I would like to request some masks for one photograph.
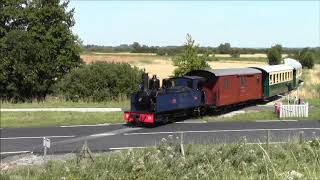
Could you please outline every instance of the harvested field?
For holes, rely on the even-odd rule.
[[[132,65],[146,70],[150,75],[157,74],[160,80],[168,77],[172,75],[175,67],[172,65],[171,58],[166,56],[144,55],[140,55],[122,54],[120,55],[108,54],[91,54],[81,55],[81,58],[87,63],[96,61],[117,62],[126,62]],[[245,61],[235,61],[227,60],[225,61],[220,61],[208,62],[212,69],[213,68],[219,69],[226,68],[239,68],[243,67],[260,66],[267,64],[263,62]]]
[[[302,79],[304,82],[304,83],[300,89],[299,87],[299,92],[297,91],[295,91],[290,95],[294,96],[298,96],[306,99],[319,98],[320,98],[320,65],[315,65],[313,69],[303,69]]]
[[[90,63],[96,61],[116,62],[124,62],[131,63],[144,60],[155,60],[159,59],[162,60],[166,60],[170,58],[168,57],[159,56],[149,55],[130,55],[132,54],[124,55],[125,54],[120,55],[116,55],[94,54],[96,55],[88,54],[84,54],[86,55],[81,55],[81,57],[85,63]]]

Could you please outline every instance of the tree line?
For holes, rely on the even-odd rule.
[[[95,52],[118,53],[125,52],[138,53],[153,53],[159,55],[164,55],[173,56],[182,53],[183,49],[183,45],[181,46],[152,46],[142,45],[137,42],[130,44],[122,44],[118,46],[111,46],[89,45],[83,45],[82,48],[84,52]],[[201,54],[209,53],[210,54],[259,54],[257,53],[266,54],[270,48],[250,48],[232,47],[230,43],[221,43],[218,47],[203,46],[199,46],[197,51]],[[287,54],[295,54],[304,49],[305,48],[292,48],[282,47],[282,53]],[[315,52],[320,52],[320,47],[310,48],[309,49]]]

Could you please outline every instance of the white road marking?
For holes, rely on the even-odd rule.
[[[12,137],[0,138],[2,140],[7,140],[22,139],[40,139],[44,137],[51,138],[67,138],[76,137],[74,136],[39,136],[35,137]]]
[[[108,126],[111,124],[107,123],[103,123],[105,124],[93,124],[89,125],[91,124],[87,125],[75,125],[61,126],[59,126],[63,128],[76,127],[89,127],[104,126]]]
[[[256,122],[296,122],[299,120],[256,120]]]
[[[181,123],[182,124],[187,123],[185,124],[189,123],[191,124],[194,123],[194,124],[201,123],[207,123],[204,121],[181,121],[177,122],[174,122],[180,124]]]
[[[111,150],[119,150],[132,149],[142,149],[147,147],[118,147],[116,148],[108,148]]]
[[[0,155],[15,154],[27,153],[31,153],[31,151],[16,151],[14,152],[0,152]]]
[[[2,113],[3,112],[39,112],[43,111],[50,112],[120,112],[123,110],[120,108],[20,108],[16,109],[0,109]]]
[[[218,130],[200,131],[186,131],[162,132],[155,132],[137,133],[126,133],[123,135],[146,135],[163,134],[170,134],[187,133],[210,133],[227,132],[243,132],[248,131],[246,132],[259,131],[264,131],[268,130],[273,131],[283,131],[300,130],[320,130],[320,128],[285,128],[281,129],[238,129],[222,130]]]
[[[111,136],[123,133],[137,130],[142,129],[138,127],[139,128],[127,128],[119,129],[108,132],[96,134],[89,135],[92,137],[100,137],[107,136]]]
[[[110,136],[116,135],[113,133],[101,133],[99,134],[93,134],[89,136],[97,137]]]

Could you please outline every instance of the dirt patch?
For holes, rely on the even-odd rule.
[[[22,166],[39,165],[46,163],[51,160],[57,160],[66,161],[66,160],[75,158],[76,156],[75,154],[71,154],[55,155],[47,155],[45,160],[42,155],[41,156],[30,153],[31,154],[23,154],[14,156],[10,156],[1,160],[0,170],[3,171],[9,170],[14,168]]]

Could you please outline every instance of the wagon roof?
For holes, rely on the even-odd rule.
[[[255,67],[255,68],[260,69],[268,73],[273,72],[283,71],[288,70],[293,70],[293,67],[285,64],[280,64],[282,65],[272,65],[259,67]]]
[[[261,71],[257,69],[251,68],[231,68],[229,69],[213,69],[199,70],[195,70],[188,73],[185,75],[197,75],[202,72],[206,73],[210,73],[214,75],[215,76],[220,76],[237,75],[255,74],[261,73]]]
[[[290,58],[285,58],[284,61],[285,64],[291,66],[296,69],[301,69],[302,67],[301,63],[298,61],[294,59]]]

